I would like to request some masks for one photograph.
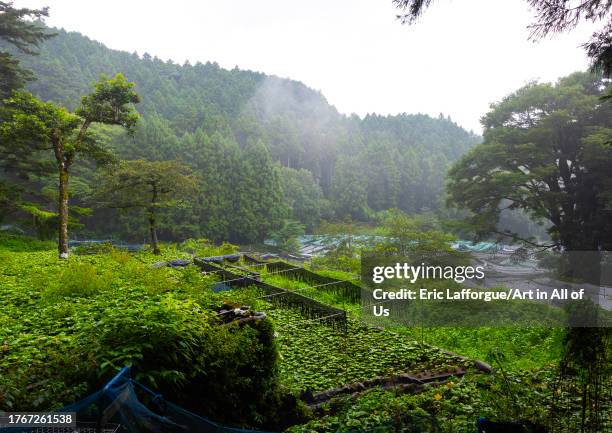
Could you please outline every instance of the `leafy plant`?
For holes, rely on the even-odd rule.
[[[271,237],[277,247],[278,247],[282,250],[289,252],[295,252],[299,250],[300,246],[298,239],[298,237],[304,234],[305,226],[298,221],[294,220],[284,220],[282,226],[277,230],[271,233]]]
[[[56,282],[51,281],[47,282],[47,286],[43,289],[42,296],[50,298],[73,297],[90,297],[110,287],[111,282],[108,275],[99,275],[97,269],[91,263],[85,262],[71,261],[67,267],[61,272]]]
[[[225,242],[217,246],[214,243],[207,239],[188,239],[179,244],[179,250],[190,254],[197,257],[207,257],[219,255],[233,254],[238,251],[238,246]]]

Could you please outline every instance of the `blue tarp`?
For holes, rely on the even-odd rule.
[[[214,256],[202,258],[197,258],[200,260],[206,262],[220,263],[226,260],[231,262],[235,262],[241,259],[241,254],[229,254],[227,255]]]
[[[464,241],[460,240],[452,244],[452,248],[455,250],[465,252],[494,252],[498,251],[502,248],[499,244],[491,242],[480,242],[476,243],[469,241]]]
[[[92,424],[101,426],[100,431],[110,430],[108,426],[122,426],[122,432],[137,433],[262,433],[261,431],[232,428],[221,425],[164,400],[162,396],[154,392],[130,377],[130,367],[124,367],[119,373],[100,390],[82,400],[57,410],[56,412],[75,412],[77,416],[77,429],[69,428],[65,432],[79,432],[79,425],[84,422],[90,429]],[[0,428],[0,433],[20,433],[33,432],[34,428]],[[136,388],[151,398],[151,407],[145,406],[139,399]],[[53,431],[64,431],[55,427]]]
[[[348,239],[349,235],[339,235],[335,236],[321,235],[304,235],[297,238],[301,245],[300,253],[310,255],[326,253],[325,252],[330,248],[338,245],[342,240]],[[460,240],[451,244],[452,248],[458,251],[467,252],[496,252],[502,250],[502,245],[492,242],[475,242]],[[350,237],[352,242],[357,245],[362,245],[366,246],[371,244],[383,242],[387,239],[383,236],[375,235],[354,235]],[[271,243],[271,241],[266,242]]]

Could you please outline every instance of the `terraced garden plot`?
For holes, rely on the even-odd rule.
[[[413,338],[469,357],[473,359],[488,359],[491,352],[500,351],[505,354],[505,362],[508,367],[524,369],[548,367],[556,362],[560,356],[563,334],[563,328],[537,327],[518,328],[508,327],[413,327],[399,326],[393,329],[407,338]],[[281,274],[267,275],[263,274],[263,279],[271,284],[301,293],[318,301],[346,310],[349,316],[356,318],[361,317],[361,306],[357,303],[349,303],[341,297],[329,291],[325,287],[313,287],[308,283],[288,278]],[[348,278],[351,274],[331,271],[325,272],[317,269],[318,273],[339,279]]]
[[[293,291],[331,306],[343,309],[358,318],[361,308],[359,304],[347,302],[343,297],[338,294],[333,292],[332,285],[318,285],[285,277],[281,274],[262,274],[263,281],[278,287]]]
[[[306,322],[301,315],[292,311],[271,306],[265,311],[273,321],[278,335],[277,342],[281,357],[280,368],[282,380],[289,388],[298,391],[309,389],[315,392],[369,379],[408,371],[419,372],[425,370],[440,371],[456,367],[461,364],[459,360],[446,354],[439,349],[391,332],[367,326],[352,317],[348,320],[346,333],[314,321]]]
[[[420,343],[409,337],[369,326],[359,321],[360,305],[345,303],[341,296],[326,290],[325,287],[313,287],[308,283],[287,278],[279,274],[262,274],[263,280],[273,285],[297,292],[314,299],[336,307],[346,309],[353,316],[348,320],[346,331],[331,327],[316,320],[308,320],[296,311],[273,305],[251,291],[252,302],[258,310],[263,310],[273,321],[277,335],[276,339],[281,357],[280,370],[282,381],[291,389],[297,391],[309,390],[316,392],[378,377],[407,372],[420,372],[426,370],[441,371],[455,368],[464,363],[457,358],[448,355],[438,348]],[[237,300],[242,297],[243,288],[225,294]]]
[[[448,355],[438,348],[419,343],[415,340],[389,331],[375,328],[362,323],[357,318],[361,307],[357,304],[346,304],[340,296],[324,289],[328,286],[314,287],[308,283],[284,277],[280,274],[262,274],[263,280],[273,285],[297,292],[314,299],[339,308],[347,308],[354,316],[348,320],[346,331],[326,325],[317,320],[309,320],[296,311],[266,302],[265,295],[238,289],[224,295],[237,300],[245,300],[243,296],[247,292],[252,299],[251,303],[259,310],[263,310],[273,321],[277,335],[276,339],[281,357],[280,370],[282,381],[291,389],[297,391],[309,390],[317,392],[364,380],[406,372],[420,372],[426,370],[441,371],[458,367],[463,362],[456,358]]]

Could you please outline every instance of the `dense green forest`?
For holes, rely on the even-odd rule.
[[[23,66],[33,72],[38,79],[27,84],[35,96],[74,109],[101,74],[112,76],[120,72],[137,85],[135,89],[142,99],[136,108],[142,116],[132,136],[112,127],[97,127],[96,131],[119,158],[127,160],[179,160],[191,167],[197,177],[198,188],[189,205],[162,212],[158,226],[161,238],[170,240],[195,237],[242,242],[260,241],[282,226],[285,219],[299,221],[309,232],[323,220],[370,220],[380,211],[396,207],[410,213],[441,210],[443,202],[444,175],[450,165],[481,139],[466,131],[447,118],[404,114],[393,116],[368,115],[364,118],[341,115],[321,94],[296,81],[239,69],[225,70],[215,63],[179,64],[163,61],[146,53],[141,55],[112,50],[78,33],[54,30],[58,34],[41,44],[37,57],[16,53]],[[75,168],[71,191],[71,202],[82,208],[96,208],[86,216],[73,214],[75,225],[78,218],[83,225],[79,230],[80,236],[115,236],[139,241],[146,235],[139,209],[118,211],[100,207],[94,197],[95,175],[91,164]],[[24,215],[42,235],[52,236],[54,223],[50,212],[56,212],[55,177],[40,176],[30,180],[22,198],[29,206],[13,207],[13,216],[1,215],[5,222]],[[0,50],[16,51],[0,43]]]

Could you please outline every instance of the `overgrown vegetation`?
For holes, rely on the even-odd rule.
[[[501,386],[502,379],[496,376],[472,375],[453,379],[443,384],[433,384],[416,393],[397,391],[371,390],[356,397],[352,396],[339,398],[324,406],[317,418],[305,424],[293,427],[289,431],[293,433],[323,433],[365,431],[390,432],[402,431],[472,433],[476,431],[476,421],[480,417],[496,420],[516,419],[517,415],[544,425],[547,421],[547,403],[551,400],[552,394],[550,387],[552,376],[552,371],[538,371],[537,375],[526,372],[509,374],[505,378],[516,385],[511,392]]]
[[[610,176],[612,130],[609,23],[586,47],[597,71],[575,73],[552,84],[530,83],[492,106],[483,118],[484,142],[441,115],[343,116],[319,94],[301,83],[249,71],[225,70],[213,63],[180,66],[151,56],[116,52],[73,32],[50,33],[41,22],[48,10],[15,9],[10,1],[0,3],[0,223],[0,285],[0,410],[47,411],[67,405],[102,387],[121,367],[131,364],[135,378],[179,405],[228,425],[298,433],[363,431],[474,432],[474,422],[507,422],[532,433],[548,428],[594,433],[610,430],[612,415],[609,328],[584,327],[577,319],[602,313],[587,301],[567,309],[568,328],[479,327],[487,310],[459,300],[451,307],[473,327],[431,327],[422,319],[448,317],[449,309],[432,310],[412,302],[405,311],[412,322],[395,322],[385,330],[365,321],[359,297],[369,288],[360,286],[361,258],[370,253],[408,257],[417,264],[430,257],[437,263],[468,264],[474,257],[452,246],[458,237],[508,237],[523,243],[510,260],[527,257],[527,244],[542,250],[591,251],[581,256],[546,257],[546,267],[568,281],[601,284],[601,259],[612,246]],[[238,247],[221,240],[259,245],[271,239],[277,252],[298,252],[305,231],[323,233],[325,254],[311,259],[306,270],[285,262],[261,263],[195,259],[237,253]],[[590,0],[568,10],[566,2],[535,2],[541,33],[565,30],[583,17],[596,21],[608,17],[612,3]],[[103,241],[79,244],[69,259],[69,231],[83,236],[135,240],[147,231],[152,252],[128,252]],[[494,325],[510,325],[529,317],[556,318],[560,310],[535,301],[519,312],[513,299]],[[411,23],[431,1],[395,1]],[[53,242],[6,234],[3,230],[57,240],[60,260],[53,251]],[[162,238],[182,243],[159,248],[158,233]],[[447,282],[439,279],[422,283],[428,289]],[[33,77],[29,68],[42,79],[23,86]],[[424,376],[444,372],[432,383]]]
[[[160,258],[145,251],[134,254],[114,249],[86,255],[73,255],[67,262],[57,259],[50,244],[4,234],[0,246],[2,300],[5,307],[0,313],[0,408],[44,410],[67,404],[98,388],[126,363],[134,365],[137,379],[162,392],[170,400],[227,424],[281,429],[297,423],[291,432],[333,432],[376,427],[382,431],[394,431],[402,425],[438,426],[442,431],[471,432],[478,416],[501,420],[519,418],[543,424],[558,385],[555,367],[561,354],[564,333],[560,329],[464,328],[412,328],[378,329],[360,322],[360,305],[347,303],[340,295],[279,274],[262,274],[265,281],[345,309],[351,314],[345,330],[306,318],[296,311],[272,304],[255,287],[217,293],[211,291],[218,278],[213,274],[204,275],[193,265],[178,269],[151,266],[159,260],[231,253],[236,248],[228,244],[217,247],[204,240],[189,240],[178,247],[166,245]],[[296,397],[371,379],[406,372],[444,372],[463,366],[469,368],[466,376],[410,392],[371,390],[357,396],[335,398],[311,413]],[[215,308],[228,302],[266,312],[267,318],[245,327],[223,326],[215,319]],[[492,377],[471,369],[473,358],[491,361],[495,369]],[[453,350],[469,357],[464,361],[437,348]],[[333,277],[348,276],[343,272],[330,270],[324,273]],[[565,391],[566,401],[573,401],[573,391]]]
[[[277,361],[277,349],[272,337],[272,324],[266,320],[244,327],[220,326],[212,309],[223,303],[223,298],[212,293],[210,287],[215,278],[202,276],[194,265],[183,270],[150,267],[155,259],[148,253],[131,254],[115,250],[108,253],[72,257],[67,262],[58,260],[48,244],[12,237],[0,247],[0,297],[3,307],[0,313],[0,407],[5,410],[48,410],[68,404],[96,390],[126,364],[133,364],[137,379],[163,393],[167,398],[193,410],[233,425],[256,425],[281,428],[279,411],[289,420],[300,411],[290,404],[291,397],[280,390]],[[167,245],[165,258],[189,257]]]

